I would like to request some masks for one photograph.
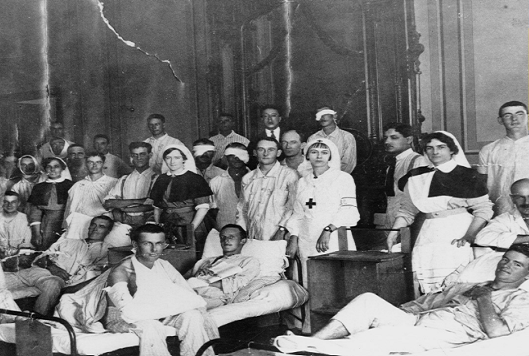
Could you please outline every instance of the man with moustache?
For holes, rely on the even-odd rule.
[[[384,142],[386,151],[389,155],[390,159],[390,166],[387,171],[386,180],[385,191],[387,199],[387,203],[385,227],[389,229],[393,226],[396,216],[400,208],[400,203],[404,193],[398,189],[398,181],[412,169],[415,168],[428,165],[428,161],[421,155],[413,151],[412,147],[413,139],[413,133],[412,128],[409,124],[393,122],[384,126]]]
[[[66,161],[69,173],[71,176],[71,180],[75,183],[85,178],[88,174],[88,170],[86,166],[86,155],[84,146],[78,144],[74,144],[68,147],[67,153],[67,157]]]
[[[304,135],[298,130],[293,129],[284,132],[281,138],[281,145],[285,158],[280,163],[281,165],[290,167],[298,172],[300,178],[312,172],[312,168],[310,163],[303,154],[303,150],[306,144]]]
[[[131,142],[129,146],[130,155],[134,168],[133,172],[120,178],[105,198],[104,208],[112,211],[114,220],[137,227],[146,223],[149,218],[153,215],[152,201],[148,198],[153,185],[158,175],[149,166],[149,161],[152,155],[152,148],[150,144],[145,142]]]
[[[486,177],[490,200],[494,203],[494,211],[496,216],[513,209],[512,201],[509,197],[509,191],[510,187],[513,182],[523,178],[529,178],[529,134],[527,108],[526,104],[518,101],[510,101],[501,105],[497,120],[500,125],[503,125],[506,131],[506,136],[487,145],[482,148],[479,154],[478,172],[482,174]]]
[[[309,142],[317,139],[318,138],[326,138],[333,142],[337,147],[340,154],[341,166],[341,170],[347,173],[352,173],[357,163],[356,140],[352,134],[344,130],[340,129],[337,125],[337,120],[338,116],[336,111],[327,106],[325,106],[318,109],[315,120],[319,122],[322,129],[309,137],[307,141]]]
[[[485,246],[489,247],[488,252],[494,250],[499,251],[503,251],[514,244],[529,243],[529,178],[525,178],[517,181],[512,184],[510,197],[516,208],[515,210],[501,214],[490,221],[487,226],[478,233],[474,243],[480,246]]]
[[[219,337],[218,330],[214,322],[206,311],[206,302],[192,290],[180,273],[168,262],[159,258],[167,246],[163,227],[149,223],[134,230],[131,236],[135,254],[124,259],[110,273],[107,280],[107,293],[108,307],[102,321],[106,329],[114,333],[126,333],[135,330],[140,338],[140,356],[152,355],[163,356],[170,356],[167,347],[165,325],[175,327],[180,342],[180,356],[194,356],[203,344]],[[212,348],[208,348],[203,355],[214,355]]]

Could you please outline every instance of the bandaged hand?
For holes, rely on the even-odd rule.
[[[106,329],[112,333],[128,333],[132,328],[136,328],[135,324],[125,322],[121,317],[121,313],[119,309],[113,306],[109,306],[106,314],[103,319],[103,323]]]

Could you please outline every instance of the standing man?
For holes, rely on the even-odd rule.
[[[55,122],[50,124],[50,131],[51,137],[50,141],[41,146],[38,152],[38,159],[40,160],[51,157],[58,157],[64,159],[67,155],[67,149],[73,142],[64,139],[64,127],[62,123],[58,122]]]
[[[152,155],[151,149],[151,145],[145,142],[132,142],[129,146],[130,155],[134,168],[133,172],[128,175],[121,177],[105,198],[104,208],[109,210],[113,209],[114,220],[136,227],[145,224],[149,217],[153,215],[152,201],[148,199],[152,187],[158,175],[149,166],[149,161]]]
[[[88,175],[88,171],[86,167],[86,155],[84,146],[77,144],[72,144],[68,149],[68,153],[66,161],[69,173],[71,174],[72,182],[76,183],[77,182],[83,179]]]
[[[114,155],[109,152],[110,146],[109,136],[102,134],[98,134],[94,136],[93,142],[93,146],[96,151],[104,155],[105,155],[105,164],[103,168],[103,173],[111,177],[118,178],[131,172],[130,166],[123,162],[118,156]]]
[[[281,154],[281,148],[278,142],[269,136],[258,140],[255,154],[258,160],[258,167],[243,177],[241,196],[237,208],[237,224],[247,231],[249,238],[262,240],[283,239],[286,232],[284,226],[292,213],[293,204],[298,176],[297,172],[290,168],[279,164],[278,158]]]
[[[226,148],[230,143],[237,142],[242,144],[248,147],[249,140],[245,137],[238,134],[234,132],[235,121],[232,115],[225,113],[221,113],[219,117],[217,122],[219,134],[218,134],[209,138],[214,143],[216,150],[215,154],[213,158],[213,164],[218,165],[224,168],[227,166],[227,163],[223,160],[224,152]]]
[[[224,226],[228,224],[235,224],[236,220],[237,206],[241,194],[242,178],[248,171],[246,164],[249,160],[249,155],[245,146],[240,143],[235,142],[230,144],[226,147],[225,154],[228,164],[228,170],[211,180],[210,187],[213,193],[213,201],[212,208],[208,211],[217,211],[216,220],[218,231]]]
[[[527,107],[524,103],[517,101],[509,101],[500,107],[499,112],[498,123],[504,126],[506,131],[506,136],[487,145],[482,148],[479,154],[478,172],[486,176],[490,200],[494,203],[494,209],[495,215],[499,215],[512,209],[513,205],[509,197],[509,192],[511,184],[516,181],[523,178],[529,178],[529,133],[528,124]]]
[[[322,129],[309,137],[307,142],[309,142],[318,138],[326,138],[333,142],[337,147],[340,153],[341,165],[341,170],[348,173],[352,173],[357,163],[356,142],[354,136],[350,133],[337,127],[337,113],[329,107],[325,106],[318,109],[315,120],[319,122]]]
[[[221,175],[225,170],[213,165],[213,158],[215,154],[215,145],[211,140],[207,139],[200,139],[193,142],[192,150],[195,162],[197,169],[197,174],[201,175],[209,184],[212,179],[217,176]]]
[[[396,215],[400,208],[401,200],[404,193],[398,189],[398,181],[412,169],[422,166],[427,166],[429,162],[421,155],[413,151],[412,147],[413,137],[412,127],[409,124],[393,122],[384,126],[384,142],[386,151],[392,158],[386,177],[386,189],[385,189],[387,200],[386,219],[385,228],[392,228]]]
[[[76,212],[93,217],[107,213],[107,211],[103,206],[104,199],[112,187],[117,183],[117,179],[106,175],[102,172],[105,159],[105,155],[94,152],[89,154],[86,160],[86,165],[88,172],[87,176],[73,185],[68,192],[69,194],[65,210],[64,222],[71,213]]]
[[[304,137],[298,130],[293,129],[284,132],[281,139],[281,145],[285,158],[280,163],[281,165],[289,167],[297,171],[300,177],[300,178],[312,172],[312,167],[309,161],[305,157],[303,150],[306,144]]]
[[[257,134],[253,136],[252,140],[249,144],[248,149],[250,153],[256,150],[257,143],[261,138],[266,137],[272,138],[279,142],[282,133],[282,129],[280,126],[282,119],[281,113],[279,107],[272,105],[266,105],[262,107],[261,114],[261,118],[264,125],[264,130],[259,130]],[[251,169],[255,169],[258,163],[256,159],[256,156],[252,156],[247,166]],[[284,159],[284,155],[281,150],[281,154],[278,159],[279,160]]]
[[[203,344],[219,337],[218,330],[210,315],[205,310],[206,302],[192,290],[180,273],[168,262],[159,258],[167,245],[163,228],[155,224],[142,225],[132,233],[132,243],[136,251],[134,255],[124,259],[110,273],[107,282],[107,295],[108,305],[103,322],[106,329],[114,333],[125,333],[136,329],[140,338],[140,355],[171,356],[167,349],[165,325],[175,327],[180,342],[180,356],[194,356]],[[212,348],[208,348],[203,355],[214,355]]]
[[[169,144],[184,145],[181,141],[168,135],[165,130],[165,122],[166,120],[164,116],[160,114],[152,114],[147,117],[148,128],[152,135],[152,136],[143,141],[150,144],[152,148],[152,156],[150,160],[150,167],[158,174],[162,173],[163,155],[163,149]]]

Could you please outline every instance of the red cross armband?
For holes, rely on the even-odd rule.
[[[358,206],[357,205],[356,202],[356,198],[352,197],[342,197],[340,201],[340,206],[343,207],[349,206],[354,207]]]

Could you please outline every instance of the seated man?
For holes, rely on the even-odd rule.
[[[511,212],[506,212],[492,219],[486,227],[478,233],[474,242],[477,245],[503,249],[509,248],[512,244],[529,243],[529,179],[525,178],[513,183],[510,188],[512,201],[517,208]]]
[[[246,232],[239,225],[229,224],[223,227],[220,231],[220,240],[223,252],[223,256],[213,257],[199,261],[195,266],[193,270],[193,277],[189,282],[194,283],[195,289],[199,295],[205,299],[207,303],[207,309],[213,308],[233,302],[239,291],[250,283],[255,278],[260,274],[260,265],[258,260],[253,257],[241,255],[242,249],[247,240]],[[223,278],[221,273],[225,271],[231,267],[235,267],[229,275]]]
[[[29,213],[29,206],[27,205],[27,201],[31,194],[33,187],[38,183],[45,181],[47,177],[41,170],[38,162],[36,158],[30,155],[23,155],[18,161],[18,167],[21,175],[10,179],[12,184],[11,190],[19,194],[19,199],[20,203],[19,210],[27,214]]]
[[[507,335],[526,328],[529,324],[529,293],[519,286],[529,278],[529,246],[524,244],[511,245],[498,264],[493,281],[478,284],[466,283],[456,284],[439,293],[425,295],[398,308],[371,293],[365,293],[355,298],[334,316],[328,324],[310,338],[294,336],[284,336],[276,338],[276,344],[283,352],[312,347],[312,351],[339,354],[387,354],[391,352],[417,352],[454,347],[480,340]],[[348,340],[333,340],[346,337]]]
[[[177,270],[168,261],[158,259],[167,245],[163,227],[151,224],[138,227],[132,234],[132,243],[136,251],[134,255],[121,261],[111,272],[107,281],[108,285],[107,289],[108,308],[103,320],[106,329],[112,332],[128,332],[135,329],[140,339],[140,356],[151,355],[170,356],[167,347],[164,325],[174,327],[180,340],[180,355],[185,356],[194,356],[198,350],[205,342],[219,337],[217,327],[205,310],[206,302],[194,292]],[[214,355],[213,351],[210,347],[204,355]]]
[[[33,248],[31,241],[31,232],[26,214],[18,211],[18,209],[21,203],[19,194],[13,191],[9,191],[5,193],[3,200],[2,211],[0,215],[0,254],[2,258],[17,254],[20,248]]]
[[[193,147],[192,149],[195,162],[197,169],[197,174],[201,175],[209,184],[212,179],[220,175],[225,172],[225,170],[213,165],[213,158],[216,149],[214,143],[208,139],[200,139],[193,142]]]
[[[129,144],[130,156],[135,169],[129,174],[120,178],[105,198],[104,208],[111,210],[115,220],[136,227],[140,226],[146,223],[153,214],[152,200],[148,199],[152,187],[158,175],[149,167],[149,161],[152,155],[152,148],[150,144],[145,142],[133,142]]]
[[[113,227],[113,221],[105,216],[99,216],[92,220],[88,229],[88,236],[87,240],[61,238],[33,262],[33,266],[18,265],[18,272],[5,272],[7,287],[10,291],[26,287],[37,287],[41,292],[35,304],[35,311],[44,314],[51,312],[57,303],[62,288],[80,283],[100,274],[108,262],[107,258],[109,245],[103,241]]]

